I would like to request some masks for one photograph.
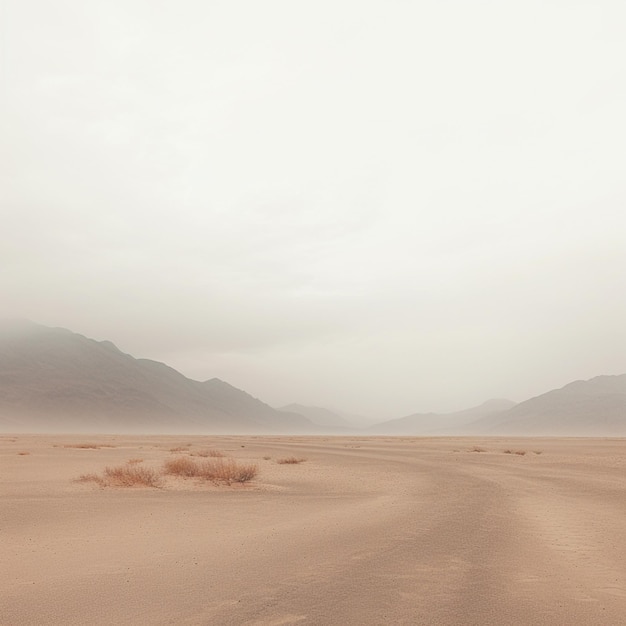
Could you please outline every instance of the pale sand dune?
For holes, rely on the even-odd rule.
[[[2,507],[0,511],[2,598],[0,624],[15,626],[22,624],[274,624],[626,624],[626,442],[621,440],[453,439],[277,437],[54,437],[0,436]],[[141,457],[146,466],[159,468],[173,448],[186,444],[192,451],[215,447],[238,459],[257,462],[260,472],[253,484],[235,487],[209,487],[190,481],[169,479],[165,489],[101,489],[94,484],[72,482],[77,476]],[[290,455],[308,458],[299,465],[279,465],[275,460]],[[115,446],[97,449],[70,448],[63,445],[95,442]],[[503,454],[505,448],[528,451],[526,455]],[[477,445],[487,452],[471,452]]]

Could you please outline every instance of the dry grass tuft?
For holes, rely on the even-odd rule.
[[[517,450],[513,453],[520,456],[522,456],[526,455],[526,451],[524,450]]]
[[[94,473],[90,473],[86,474],[82,474],[75,482],[95,482],[101,486],[105,486],[105,481],[102,477]]]
[[[131,458],[133,459],[129,459],[127,462],[128,465],[133,465],[138,464],[143,462],[143,459],[141,458]]]
[[[293,456],[290,457],[282,458],[275,461],[279,464],[298,464],[303,462],[307,460],[306,458],[300,458]]]
[[[177,457],[172,459],[165,461],[163,470],[165,474],[187,477],[193,477],[198,476],[198,463],[189,457]]]
[[[16,454],[23,456],[28,455],[32,454],[28,451],[21,451]]]
[[[188,451],[189,446],[187,445],[185,446],[179,446],[171,448],[170,449],[169,451],[173,453],[185,452],[189,452]]]
[[[80,443],[78,444],[64,444],[63,447],[65,448],[88,449],[99,449],[102,447],[100,444],[90,443]]]
[[[224,483],[228,485],[235,483],[245,483],[250,481],[255,478],[258,472],[258,467],[254,464],[244,464],[238,463],[233,459],[226,459],[219,458],[201,463],[201,477],[216,483]]]
[[[470,450],[472,451],[470,452],[474,452],[481,453],[486,452],[486,449],[478,446],[476,446]]]
[[[80,475],[77,482],[95,482],[103,487],[147,487],[158,488],[162,486],[162,480],[160,474],[152,469],[135,465],[126,465],[114,467],[106,467],[102,476],[93,473]]]
[[[211,481],[217,484],[223,483],[227,484],[248,482],[257,476],[258,470],[257,466],[253,464],[241,464],[232,459],[226,459],[219,457],[203,461],[196,461],[188,457],[178,457],[165,462],[164,467],[164,473],[188,478],[193,477]]]
[[[105,479],[110,486],[131,487],[135,486],[154,487],[159,487],[163,484],[160,475],[154,470],[146,467],[134,465],[127,466],[109,467],[105,468],[104,473]]]
[[[533,453],[537,455],[543,454],[542,453],[543,451],[541,450],[533,450]]]
[[[266,460],[271,460],[271,456],[263,456],[262,459],[268,461]]]

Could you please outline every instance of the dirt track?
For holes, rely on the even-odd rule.
[[[503,440],[378,438],[200,437],[39,437],[0,437],[2,508],[0,512],[2,605],[1,624],[478,624],[626,624],[626,442],[619,440]],[[241,487],[209,487],[188,481],[171,482],[163,489],[104,489],[72,481],[77,476],[140,456],[155,469],[172,454],[168,449],[179,443],[220,449],[237,458],[257,461],[261,473],[253,485]],[[84,449],[62,447],[86,440],[116,447]],[[293,454],[308,459],[299,465],[279,465],[275,460]],[[507,448],[526,451],[526,455],[504,454]]]

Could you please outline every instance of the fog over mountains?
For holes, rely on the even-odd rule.
[[[342,414],[320,407],[310,407],[294,404],[276,409],[217,378],[201,382],[189,379],[165,364],[146,359],[137,359],[121,351],[109,341],[96,341],[62,328],[50,328],[25,321],[0,323],[0,429],[6,432],[65,432],[252,433],[283,434],[348,433],[402,435],[540,435],[583,436],[626,436],[626,375],[597,377],[587,381],[577,381],[517,404],[505,399],[490,400],[477,407],[449,414],[418,413],[380,423],[367,429],[358,429]]]
[[[176,432],[253,433],[311,432],[316,428],[305,417],[276,410],[261,401],[217,378],[201,382],[189,379],[165,364],[145,359],[137,359],[121,351],[109,341],[99,342],[61,328],[49,328],[28,322],[4,323],[0,332],[0,425],[4,430],[56,432]]]
[[[444,414],[432,413],[418,413],[378,424],[370,428],[371,434],[388,434],[409,435],[417,433],[424,435],[448,435],[458,432],[479,420],[486,417],[503,413],[515,405],[512,401],[504,399],[493,399],[487,401],[479,406],[456,412]]]

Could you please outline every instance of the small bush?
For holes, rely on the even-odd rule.
[[[198,464],[192,459],[188,457],[177,457],[164,462],[164,473],[177,476],[190,477],[198,476]]]
[[[101,445],[93,443],[82,443],[78,444],[66,444],[62,446],[65,448],[88,449],[98,449],[102,446]]]
[[[263,456],[262,459],[268,461],[266,460],[271,460],[271,456]]]
[[[478,446],[474,446],[476,447],[472,448],[471,452],[481,453],[486,452],[486,449],[483,448]]]
[[[275,461],[279,464],[298,464],[303,462],[307,460],[306,458],[300,458],[293,456],[290,457],[282,458]]]
[[[106,467],[104,471],[104,478],[107,484],[111,486],[130,487],[136,486],[155,487],[160,487],[162,483],[160,475],[156,471],[149,468],[133,465],[129,466]]]
[[[32,454],[28,451],[21,451],[16,454],[23,456],[28,455]]]
[[[135,465],[126,465],[115,467],[106,467],[102,476],[93,473],[80,475],[78,482],[95,482],[103,487],[151,487],[156,488],[162,486],[162,479],[157,471],[144,467],[139,467]]]
[[[165,462],[163,471],[167,474],[185,477],[196,477],[216,483],[216,484],[223,483],[230,485],[234,482],[243,483],[248,482],[254,478],[258,472],[257,466],[253,464],[239,464],[233,459],[226,459],[219,457],[208,460],[198,462],[188,457],[179,457]]]
[[[101,486],[105,486],[105,482],[102,477],[94,473],[90,473],[86,474],[83,474],[75,481],[80,482],[95,482]]]
[[[242,464],[238,463],[233,459],[225,459],[219,458],[209,461],[205,461],[200,464],[200,476],[215,483],[224,483],[229,485],[234,482],[237,483],[245,483],[250,481],[255,478],[258,472],[258,467],[254,464]]]
[[[524,450],[517,450],[513,453],[520,456],[524,456],[526,453],[526,451]]]
[[[533,450],[533,453],[537,455],[541,455],[543,451],[539,450]]]

